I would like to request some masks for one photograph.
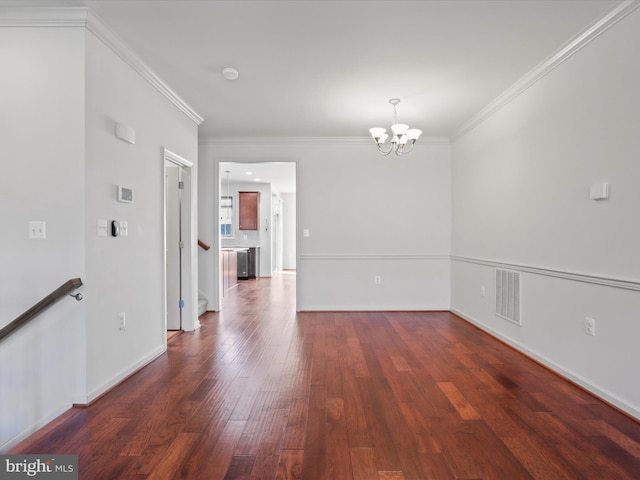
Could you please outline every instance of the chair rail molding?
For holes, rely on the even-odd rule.
[[[625,279],[599,275],[575,272],[564,270],[498,261],[464,256],[452,255],[450,260],[460,262],[477,264],[492,267],[518,271],[568,280],[605,286],[627,290],[640,291],[640,280]]]

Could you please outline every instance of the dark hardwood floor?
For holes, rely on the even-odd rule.
[[[640,479],[640,425],[453,315],[445,312],[343,312],[296,313],[294,307],[295,275],[284,274],[268,279],[242,282],[226,301],[223,313],[203,315],[201,330],[180,335],[169,344],[167,353],[88,407],[71,410],[14,448],[11,453],[79,453],[80,479],[335,479],[500,479]]]

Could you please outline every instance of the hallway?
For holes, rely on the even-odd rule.
[[[13,449],[11,453],[79,453],[80,479],[292,479],[530,479],[634,479],[640,470],[640,425],[448,312],[294,312],[295,274],[277,274],[271,279],[242,282],[225,301],[223,312],[202,315],[202,329],[175,337],[165,354],[87,408],[71,410]]]

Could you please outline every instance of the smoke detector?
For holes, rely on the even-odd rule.
[[[239,72],[235,69],[231,67],[227,67],[222,70],[222,74],[225,79],[230,80],[236,80],[239,76]]]

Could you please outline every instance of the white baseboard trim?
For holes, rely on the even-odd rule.
[[[0,454],[7,451],[67,411],[75,405],[87,405],[99,397],[131,375],[139,370],[154,360],[166,351],[166,345],[160,345],[152,351],[127,368],[104,383],[99,387],[95,389],[86,396],[78,395],[74,395],[71,403],[65,404],[44,416],[32,425],[0,446]]]
[[[425,305],[421,306],[400,306],[396,305],[390,306],[355,305],[343,306],[311,305],[301,307],[296,311],[301,312],[360,312],[400,312],[405,311],[418,312],[423,311],[427,312],[432,311],[450,311],[450,305],[442,306]]]
[[[345,254],[301,254],[299,257],[300,260],[318,260],[323,261],[332,260],[336,261],[353,260],[406,260],[410,261],[419,260],[450,260],[450,255],[432,254],[357,254],[347,253]]]
[[[112,377],[97,388],[90,392],[87,396],[87,404],[92,402],[128,377],[148,364],[164,353],[166,350],[166,345],[160,345],[124,370]]]
[[[616,395],[594,384],[585,378],[566,369],[558,364],[535,351],[504,335],[469,315],[455,308],[451,308],[450,311],[458,316],[519,351],[521,353],[540,363],[561,376],[581,387],[600,399],[610,404],[631,416],[640,421],[640,407],[632,405]]]
[[[73,406],[69,404],[65,404],[51,412],[50,412],[28,428],[12,438],[0,446],[0,454],[3,454],[15,446],[61,415]]]

